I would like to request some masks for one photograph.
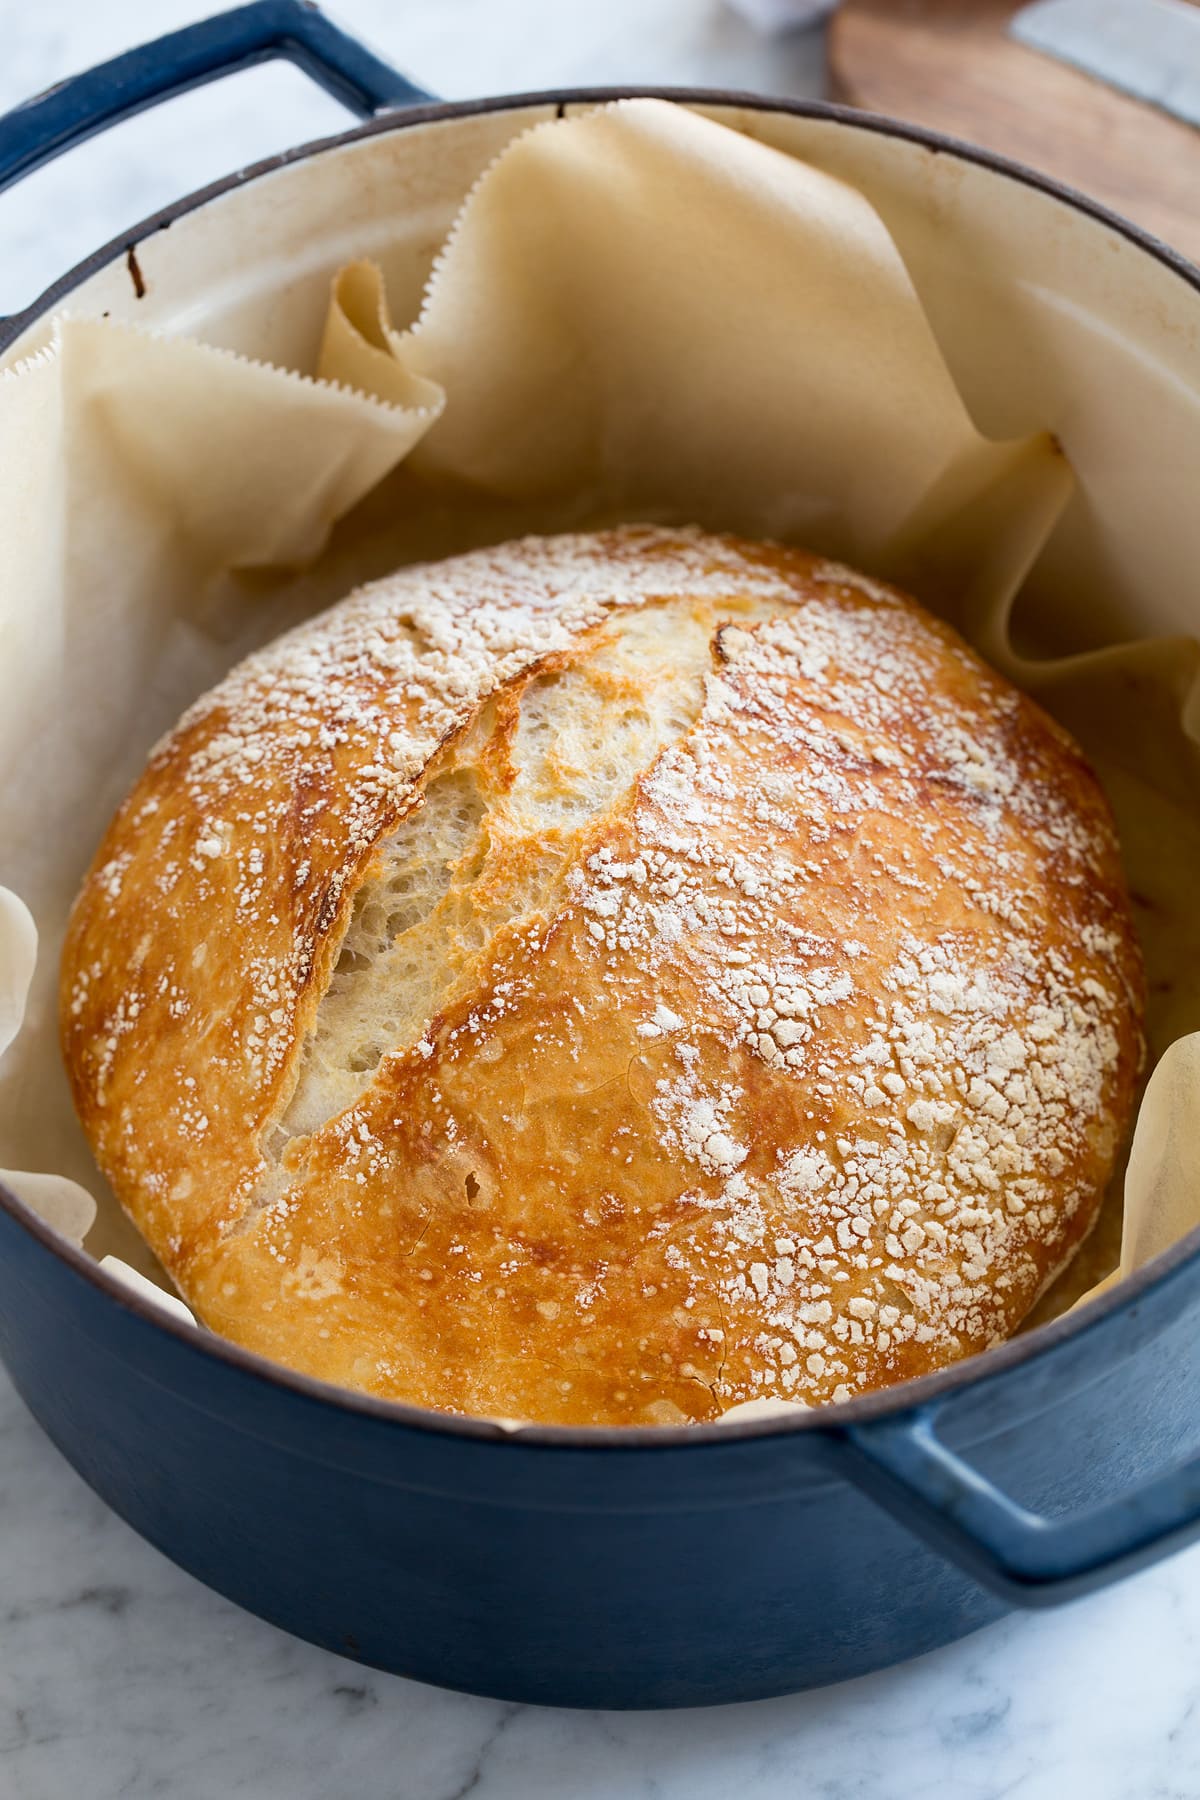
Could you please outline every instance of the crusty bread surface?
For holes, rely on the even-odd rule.
[[[861,575],[795,551],[681,530],[635,528],[519,542],[396,573],[245,661],[164,739],[107,833],[74,909],[63,960],[61,1030],[83,1126],[118,1197],[204,1323],[244,1346],[328,1381],[437,1409],[548,1422],[651,1425],[710,1420],[740,1401],[771,1396],[819,1405],[927,1372],[1009,1336],[1091,1227],[1129,1115],[1140,1053],[1141,973],[1112,825],[1099,787],[1069,736],[915,603]]]

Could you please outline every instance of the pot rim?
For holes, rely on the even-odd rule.
[[[198,1325],[187,1325],[101,1269],[98,1261],[55,1231],[0,1180],[0,1209],[73,1272],[145,1323],[174,1337],[183,1349],[216,1359],[245,1376],[313,1403],[427,1434],[546,1449],[676,1450],[810,1432],[825,1434],[939,1403],[1081,1338],[1163,1285],[1200,1254],[1200,1226],[1086,1306],[941,1370],[838,1405],[731,1424],[711,1423],[669,1427],[528,1425],[515,1432],[490,1419],[443,1413],[342,1388],[277,1364]],[[1166,244],[1086,195],[1005,156],[921,126],[831,102],[803,101],[725,89],[624,85],[543,90],[462,101],[443,101],[384,112],[355,127],[290,148],[199,188],[110,240],[61,276],[20,312],[0,319],[0,355],[65,296],[122,255],[130,256],[143,241],[216,198],[274,171],[369,137],[416,126],[535,106],[585,106],[635,98],[654,98],[686,105],[704,104],[818,119],[895,138],[978,166],[1043,194],[1109,228],[1180,277],[1200,295],[1200,268]]]

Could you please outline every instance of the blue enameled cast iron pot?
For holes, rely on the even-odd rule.
[[[116,1284],[0,1187],[0,1352],[32,1413],[93,1488],[146,1538],[206,1583],[280,1626],[350,1657],[420,1679],[515,1700],[575,1706],[650,1707],[732,1701],[788,1692],[866,1672],[944,1644],[1017,1606],[1045,1606],[1088,1592],[1178,1547],[1200,1531],[1200,1459],[1179,1464],[1200,1439],[1200,1232],[1086,1309],[941,1375],[828,1412],[722,1427],[656,1430],[529,1429],[515,1436],[490,1423],[444,1417],[327,1388],[174,1321]],[[531,98],[439,106],[298,0],[265,0],[177,33],[60,86],[0,121],[0,186],[117,119],[185,88],[266,57],[287,56],[371,122],[333,143],[528,106]],[[1085,201],[999,160],[883,120],[710,93],[679,99],[842,123],[983,167],[1103,221],[1200,291],[1200,274]],[[98,253],[0,332],[0,351],[93,273],[126,254],[127,239]],[[233,182],[189,198],[139,229],[139,238],[195,211]],[[331,147],[309,146],[250,173],[253,178]],[[551,108],[611,95],[538,95]]]

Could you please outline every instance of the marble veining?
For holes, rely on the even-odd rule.
[[[1054,1613],[1009,1619],[966,1642],[879,1676],[794,1699],[677,1715],[559,1714],[441,1692],[375,1673],[291,1639],[210,1593],[140,1540],[93,1496],[43,1437],[0,1374],[0,1800],[466,1800],[930,1800],[1200,1800],[1200,1547],[1101,1596]],[[405,0],[338,0],[336,15],[420,80],[449,96],[571,83],[632,81],[722,84],[805,94],[819,87],[819,35],[768,40],[710,0]],[[235,165],[339,127],[339,109],[291,71],[276,69],[238,78],[155,112],[0,198],[0,311],[19,308],[74,260],[157,206]],[[86,8],[74,0],[0,0],[0,109],[69,72],[201,14],[206,0],[120,0]]]

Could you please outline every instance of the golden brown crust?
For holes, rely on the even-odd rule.
[[[450,1410],[562,1422],[647,1423],[705,1419],[764,1394],[819,1403],[925,1372],[1009,1335],[1090,1227],[1129,1113],[1140,1048],[1140,971],[1110,818],[1095,781],[1069,738],[939,624],[891,590],[795,551],[636,527],[589,537],[528,541],[390,578],[249,661],[183,719],[111,825],[74,912],[63,962],[63,1045],[82,1121],[117,1194],[202,1319],[231,1338],[300,1369],[371,1392]],[[373,899],[442,807],[453,844],[426,900],[399,915],[420,1023],[347,1063],[344,1035],[360,1015],[386,1018],[390,926],[378,964],[356,955]],[[654,744],[631,784],[534,737],[534,697],[571,678],[569,703]],[[689,714],[662,718],[663,673],[628,622],[642,616],[652,632],[691,631],[710,663]],[[412,862],[386,892],[410,894]]]

